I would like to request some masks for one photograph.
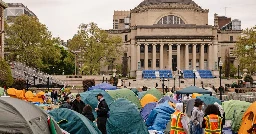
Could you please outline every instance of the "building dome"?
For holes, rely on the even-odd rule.
[[[196,3],[194,1],[190,0],[145,0],[138,5],[139,7],[144,6],[152,5],[161,4],[166,4],[177,3],[189,5],[190,4],[195,4],[196,6]]]

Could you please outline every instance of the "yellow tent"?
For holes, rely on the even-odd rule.
[[[39,94],[38,92],[36,96],[38,97],[42,97],[45,93],[46,92],[40,91]]]
[[[193,100],[194,99],[199,96],[202,96],[202,94],[194,93],[192,95]]]
[[[142,107],[144,107],[146,104],[154,102],[158,102],[158,99],[154,96],[150,94],[146,94],[140,101]]]
[[[238,134],[246,134],[248,133],[247,130],[251,129],[254,123],[255,125],[256,123],[256,102],[254,102],[254,103],[250,105],[250,106],[244,114],[242,120],[243,121],[239,124],[241,124]]]

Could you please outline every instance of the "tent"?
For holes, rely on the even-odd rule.
[[[242,119],[241,126],[238,133],[241,134],[249,133],[246,131],[252,128],[255,123],[256,125],[256,102],[252,103],[254,104],[251,104],[244,114]]]
[[[187,102],[186,109],[186,113],[189,118],[192,114],[193,108],[194,108],[195,100],[197,99],[189,99]]]
[[[159,100],[158,103],[160,104],[161,103],[165,103],[163,102],[168,101],[176,104],[177,103],[179,102],[169,96],[165,96]]]
[[[100,84],[93,86],[88,89],[88,91],[96,89],[107,90],[115,90],[118,88],[115,86],[110,85],[112,84],[104,83],[100,83]]]
[[[146,125],[147,125],[149,130],[151,130],[164,131],[166,128],[169,121],[170,123],[171,118],[171,114],[175,112],[175,111],[171,105],[166,101],[167,102],[158,105],[151,111],[146,121]]]
[[[153,103],[149,103],[144,106],[140,113],[141,113],[141,115],[144,121],[145,120],[146,120],[151,111],[156,107],[157,103],[155,102],[151,102]]]
[[[234,112],[232,121],[231,128],[232,131],[237,133],[239,130],[242,120],[243,116],[245,112],[245,109],[243,108],[237,108]]]
[[[4,94],[4,88],[0,87],[0,96],[3,96]]]
[[[1,115],[0,122],[0,133],[13,133],[34,134],[51,134],[51,130],[50,129],[47,121],[48,119],[48,115],[42,110],[38,107],[32,104],[22,100],[14,98],[8,97],[0,97],[0,117]],[[54,120],[53,123],[52,129],[54,126],[57,133],[58,134],[62,134],[61,130]]]
[[[146,93],[146,91],[140,91],[142,92],[138,92],[138,98],[141,99]]]
[[[156,97],[158,100],[162,98],[163,97],[162,93],[157,89],[154,88],[147,90],[145,94],[146,96],[146,94],[150,94]]]
[[[196,97],[201,96],[202,96],[202,94],[194,93],[193,93],[191,98],[195,99]]]
[[[11,97],[16,98],[16,89],[14,88],[10,88],[8,89],[7,90],[7,94]]]
[[[221,101],[217,98],[212,96],[206,95],[202,95],[204,96],[198,96],[197,98],[203,101],[205,103],[203,104],[209,105],[214,104],[216,102],[221,105]]]
[[[204,89],[193,86],[189,87],[188,87],[181,90],[176,91],[176,94],[191,94],[195,93],[202,94],[210,94],[211,96],[212,92]]]
[[[132,88],[131,91],[133,91],[138,97],[138,92],[139,92],[136,88]]]
[[[135,104],[140,110],[141,106],[140,102],[138,98],[133,91],[132,91],[128,89],[120,89],[118,90],[109,90],[107,91],[111,97],[115,100],[120,99],[118,98],[123,98],[128,100]]]
[[[71,134],[101,134],[101,133],[98,128],[94,125],[95,124],[81,114],[80,114],[75,111],[69,109],[63,108],[58,108],[60,109],[55,109],[49,112],[49,113],[58,123],[61,128],[66,131],[70,133]]]
[[[154,102],[158,102],[158,99],[154,96],[150,94],[146,94],[140,101],[142,107],[144,107],[146,104]]]
[[[232,120],[233,118],[233,114],[236,109],[240,108],[244,109],[244,112],[251,104],[251,103],[243,101],[235,100],[229,100],[231,101],[226,101],[222,103],[225,114],[226,121],[227,120]]]
[[[80,94],[81,96],[81,100],[86,104],[88,104],[94,109],[97,108],[98,102],[97,98],[95,96],[100,93],[102,94],[106,101],[109,106],[113,101],[113,99],[106,91],[98,89],[94,89],[96,90],[87,91]],[[96,118],[96,112],[93,109],[93,114],[95,115]]]
[[[110,106],[110,116],[107,121],[107,133],[110,134],[148,134],[148,133],[147,129],[138,109],[133,103],[125,99],[121,98],[113,102]]]

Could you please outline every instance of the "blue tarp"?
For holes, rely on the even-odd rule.
[[[61,128],[66,131],[70,133],[71,134],[101,134],[100,130],[95,126],[93,122],[92,122],[84,116],[80,114],[75,111],[69,109],[63,108],[58,108],[60,109],[55,109],[48,113],[53,117],[53,118],[56,122],[57,121],[60,127]]]
[[[154,103],[149,103],[145,105],[143,109],[141,111],[141,115],[143,119],[144,120],[145,120],[149,117],[148,116],[152,110],[156,107],[157,103],[153,102]]]
[[[96,89],[107,90],[116,90],[117,88],[117,87],[107,83],[103,83],[99,84],[95,86],[90,87],[88,90],[88,91]]]
[[[176,104],[177,103],[179,102],[169,96],[165,96],[159,100],[158,103],[159,104],[166,102],[164,101],[169,101]]]
[[[153,109],[148,117],[148,119],[146,121],[146,125],[147,125],[149,130],[165,131],[163,130],[165,130],[168,123],[170,122],[171,118],[171,114],[175,112],[175,110],[170,106],[168,101],[167,101],[164,103],[160,104],[156,106],[157,107]]]

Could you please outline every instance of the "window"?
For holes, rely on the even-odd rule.
[[[124,19],[119,19],[119,23],[124,23]]]
[[[113,29],[118,29],[118,24],[115,24],[115,28]]]
[[[148,59],[148,66],[149,68],[152,67],[152,59]]]
[[[156,67],[160,67],[160,60],[158,59],[156,59]]]
[[[144,53],[145,51],[145,46],[144,45],[140,45],[140,53]]]
[[[152,45],[148,45],[148,53],[152,53]]]
[[[144,59],[140,59],[141,65],[141,67],[144,67]]]
[[[189,50],[189,53],[192,53],[192,45],[190,45],[188,46]]]
[[[116,20],[114,21],[118,23],[118,20]]]
[[[184,22],[180,17],[172,15],[167,15],[169,16],[165,16],[159,20],[157,24],[186,24]]]
[[[125,35],[125,41],[128,41],[128,35]]]
[[[158,43],[156,46],[156,53],[160,53],[160,45]]]
[[[177,45],[172,45],[172,50],[177,50]]]
[[[233,36],[230,36],[230,42],[233,42]]]
[[[204,53],[208,53],[208,45],[205,45],[204,48]]]

